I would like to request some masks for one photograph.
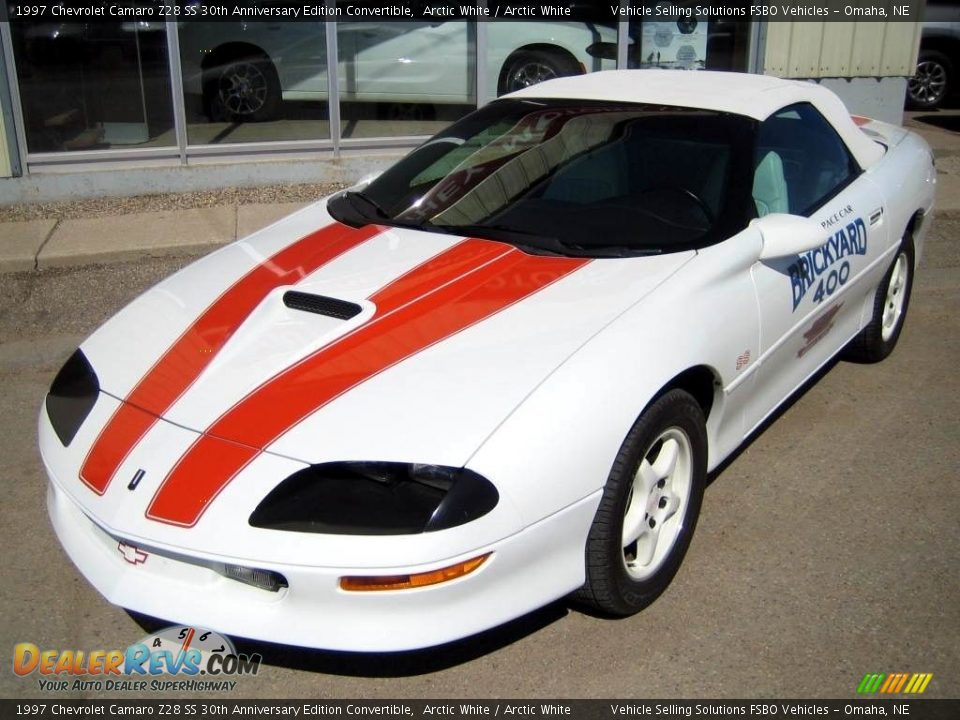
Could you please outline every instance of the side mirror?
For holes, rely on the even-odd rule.
[[[762,239],[761,260],[795,256],[823,245],[826,239],[826,234],[818,224],[807,218],[788,214],[774,213],[752,221],[751,225],[760,232]]]

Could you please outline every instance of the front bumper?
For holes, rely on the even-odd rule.
[[[436,563],[384,568],[381,572],[285,563],[264,553],[263,562],[183,553],[168,549],[137,545],[147,558],[125,557],[118,547],[123,539],[108,532],[83,512],[52,476],[48,491],[48,512],[57,535],[72,561],[93,586],[112,603],[144,614],[253,639],[326,649],[360,651],[397,651],[428,647],[465,637],[508,621],[563,596],[584,582],[584,540],[600,498],[599,492],[511,536],[458,557],[444,557]],[[432,570],[488,552],[493,555],[473,574],[445,583],[417,589],[359,593],[340,590],[338,582],[343,575],[420,573]],[[217,569],[228,562],[280,572],[290,585],[273,593],[226,578]],[[438,557],[443,555],[442,533],[438,533]]]

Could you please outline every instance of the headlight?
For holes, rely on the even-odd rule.
[[[381,535],[415,534],[455,527],[483,516],[495,507],[499,499],[498,491],[488,480],[470,470],[431,465],[384,462],[340,462],[315,465],[293,474],[274,489],[260,504],[249,519],[251,525],[259,528],[330,534]]]
[[[65,447],[69,445],[95,404],[99,393],[99,384],[97,376],[82,351],[77,349],[58,373],[46,397],[46,410],[54,430]]]

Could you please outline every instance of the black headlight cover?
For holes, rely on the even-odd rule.
[[[486,479],[470,470],[431,465],[389,462],[339,462],[314,465],[294,473],[272,490],[251,515],[249,524],[259,528],[313,533],[359,535],[406,535],[441,530],[464,524],[485,515],[496,506],[500,496],[495,487]]]
[[[57,374],[46,397],[45,407],[53,429],[64,446],[69,446],[84,421],[96,403],[100,388],[98,379],[91,365],[81,350],[77,349]]]

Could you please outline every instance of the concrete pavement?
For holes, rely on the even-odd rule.
[[[199,254],[248,235],[303,207],[304,203],[240,204],[75,218],[53,218],[0,223],[0,272],[8,272],[88,264],[98,264],[155,257]]]
[[[179,202],[164,202],[164,196],[152,196],[153,202],[132,203],[133,207],[148,207],[146,211],[129,212],[129,199],[116,199],[115,210],[100,208],[94,217],[87,217],[88,209],[63,209],[61,204],[38,206],[25,215],[31,219],[19,220],[17,213],[0,213],[0,273],[49,268],[137,260],[146,258],[196,255],[241,238],[291,213],[304,205],[302,192],[289,194],[302,198],[299,202],[260,202],[257,192],[241,194],[225,190],[222,198],[207,199],[211,204],[201,207],[182,207]],[[927,138],[937,159],[938,181],[937,211],[941,213],[960,212],[960,110],[906,113],[905,125]],[[284,197],[283,187],[269,198]]]

